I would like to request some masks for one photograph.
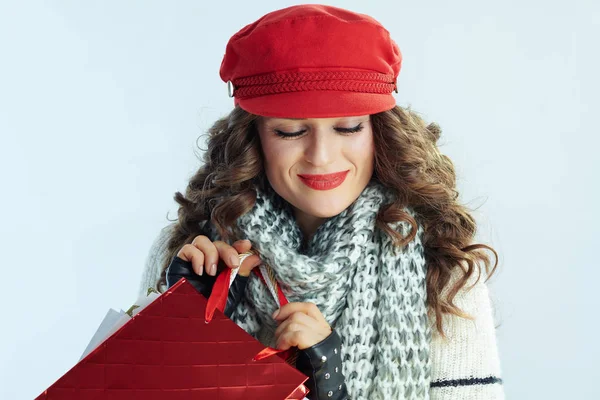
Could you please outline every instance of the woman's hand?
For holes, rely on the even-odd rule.
[[[194,272],[201,276],[205,270],[208,275],[216,276],[218,260],[222,260],[228,268],[237,268],[239,265],[239,254],[250,251],[252,243],[248,240],[239,240],[230,245],[222,241],[218,241],[212,242],[207,236],[199,235],[194,238],[191,244],[186,244],[178,251],[177,256],[185,261],[191,262]],[[239,275],[247,277],[253,268],[261,264],[260,258],[256,255],[252,255],[245,258],[238,272]]]
[[[285,350],[295,346],[302,350],[310,347],[320,342],[329,336],[333,331],[316,305],[312,303],[306,303],[297,302],[286,304],[273,314],[273,318],[280,324],[274,333],[277,341],[276,348],[281,350]]]

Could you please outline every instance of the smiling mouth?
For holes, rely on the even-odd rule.
[[[303,174],[298,174],[299,177],[306,180],[315,181],[333,181],[338,180],[346,176],[346,174],[350,171],[348,170],[345,171],[328,174],[317,174],[313,175]]]
[[[341,185],[345,180],[349,170],[337,173],[321,175],[298,175],[300,180],[308,187],[315,190],[324,191],[334,189]]]

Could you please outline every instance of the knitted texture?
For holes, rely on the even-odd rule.
[[[375,226],[376,216],[381,206],[394,200],[393,193],[374,181],[366,187],[357,200],[341,213],[327,220],[303,247],[302,234],[296,223],[290,206],[269,187],[263,192],[257,189],[256,203],[252,210],[238,219],[237,225],[241,232],[241,238],[249,239],[263,261],[273,269],[284,293],[290,302],[311,302],[317,305],[330,325],[336,328],[342,338],[343,369],[350,397],[356,399],[429,399],[429,388],[431,376],[430,349],[431,332],[426,312],[426,267],[421,239],[424,230],[419,226],[416,237],[402,249],[396,248],[389,236]],[[274,345],[274,333],[276,326],[271,315],[278,307],[263,282],[252,273],[244,297],[231,317],[241,327],[267,345]],[[407,222],[390,223],[390,227],[405,235],[412,229]],[[212,240],[221,240],[213,228]],[[407,212],[416,217],[411,209],[406,208]]]
[[[490,294],[483,275],[476,283],[474,276],[455,298],[455,304],[465,312],[475,317],[474,321],[449,315],[444,316],[445,331],[448,337],[443,339],[435,329],[435,318],[431,319],[432,334],[430,348],[431,370],[431,382],[429,392],[430,400],[501,400],[505,399],[501,373],[501,368],[496,339],[494,319]],[[169,256],[167,245],[176,223],[172,223],[162,228],[151,244],[146,260],[138,292],[143,297],[149,287],[154,287]],[[262,328],[258,334],[258,339],[268,344],[272,337],[271,329]],[[443,295],[463,276],[456,267],[453,271],[451,280]],[[369,290],[369,302],[374,303],[378,298],[379,291],[377,286],[375,291]],[[211,237],[214,235],[199,226],[199,231]],[[353,400],[371,399],[367,397],[353,396]],[[348,383],[354,386],[356,383],[347,378]],[[388,399],[404,399],[400,395]],[[421,231],[413,242],[420,239]],[[329,228],[336,227],[330,223]],[[363,263],[363,257],[358,258]],[[162,290],[167,290],[163,284]],[[378,323],[377,317],[373,323]],[[352,379],[358,379],[356,374]]]

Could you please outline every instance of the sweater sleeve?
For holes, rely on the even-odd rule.
[[[444,328],[447,338],[442,338],[433,324],[432,329],[431,356],[432,360],[432,375],[430,393],[430,400],[504,400],[504,394],[492,307],[488,287],[485,281],[486,275],[482,270],[481,279],[471,288],[476,279],[478,274],[474,274],[466,286],[456,295],[454,302],[459,308],[475,318],[471,320],[453,315],[444,315]],[[452,285],[459,278],[455,275],[451,281]]]
[[[155,238],[146,257],[145,262],[144,269],[140,283],[138,296],[145,296],[148,288],[155,288],[156,283],[160,277],[162,271],[162,267],[166,261],[164,258],[168,256],[167,251],[168,242],[174,223],[164,226]]]

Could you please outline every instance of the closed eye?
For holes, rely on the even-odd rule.
[[[360,123],[356,126],[351,128],[333,128],[337,131],[343,133],[355,133],[360,131],[364,128],[363,127],[362,123]]]
[[[361,122],[356,126],[351,128],[347,128],[335,127],[334,130],[340,133],[347,134],[345,135],[356,133],[362,130],[364,127]],[[285,138],[291,138],[300,136],[308,130],[304,129],[296,132],[287,132],[275,129],[274,131],[276,135]]]
[[[306,133],[306,129],[299,131],[290,133],[275,129],[274,131],[278,137],[279,136],[285,138],[289,138],[301,136],[305,131]]]

